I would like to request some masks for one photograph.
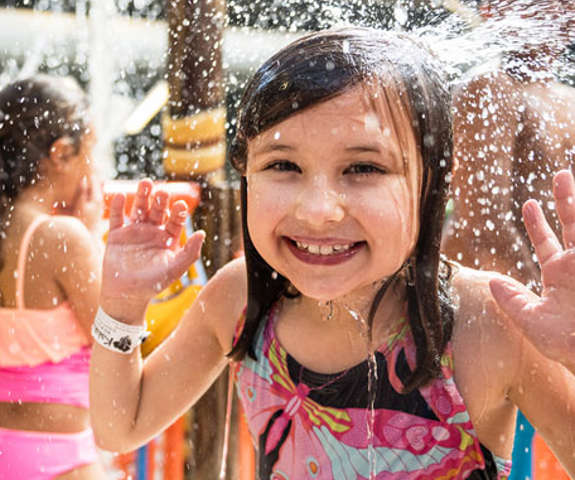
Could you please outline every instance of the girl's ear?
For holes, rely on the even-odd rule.
[[[69,164],[68,159],[74,155],[75,151],[75,147],[73,143],[69,138],[65,137],[61,137],[54,141],[50,149],[49,156],[49,161],[52,167],[56,169],[56,171],[61,171]]]

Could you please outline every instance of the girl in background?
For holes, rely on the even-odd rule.
[[[88,378],[91,339],[89,333],[99,294],[101,249],[94,233],[101,211],[94,182],[94,166],[90,151],[94,140],[90,126],[86,96],[73,79],[40,75],[7,85],[0,93],[0,295],[0,480],[20,479],[33,480],[72,479],[95,480],[104,478],[98,459],[88,414]]]
[[[153,192],[151,182],[141,181],[129,225],[123,222],[123,195],[113,198],[99,310],[92,328],[95,342],[91,371],[92,418],[96,437],[104,449],[127,451],[155,436],[194,403],[232,359],[236,364],[236,383],[258,453],[258,479],[494,479],[508,476],[517,407],[526,413],[570,471],[575,474],[575,359],[568,345],[575,315],[572,281],[568,279],[572,258],[575,183],[567,171],[557,175],[555,196],[564,227],[565,252],[549,230],[537,205],[529,201],[524,208],[526,224],[541,262],[545,291],[540,299],[509,278],[461,267],[439,257],[440,240],[451,171],[450,101],[441,67],[424,48],[401,34],[351,28],[312,34],[292,43],[265,63],[248,83],[241,105],[237,132],[230,159],[241,174],[245,258],[229,263],[205,286],[173,335],[144,362],[136,348],[145,336],[144,311],[152,296],[180,275],[197,258],[203,235],[197,232],[182,249],[175,245],[185,219],[185,206],[176,202],[168,211],[166,194]]]

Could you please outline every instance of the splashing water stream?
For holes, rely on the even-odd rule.
[[[372,330],[365,318],[355,310],[343,304],[346,311],[355,319],[363,335],[366,338],[368,371],[368,411],[367,434],[368,464],[369,462],[369,480],[375,480],[377,473],[377,456],[374,448],[375,422],[375,408],[376,394],[377,390],[375,386],[378,379],[378,372],[374,346],[372,344]]]

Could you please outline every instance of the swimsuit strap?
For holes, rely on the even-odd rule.
[[[35,231],[40,224],[50,216],[42,214],[36,217],[28,226],[23,236],[18,257],[18,260],[16,274],[17,274],[16,281],[16,303],[18,309],[24,309],[24,285],[25,269],[27,258],[29,244],[32,236]]]

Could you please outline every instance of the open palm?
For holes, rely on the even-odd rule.
[[[122,298],[144,302],[148,302],[152,297],[182,275],[199,256],[204,236],[204,232],[197,232],[188,239],[185,245],[180,246],[178,242],[188,214],[186,204],[182,201],[176,202],[168,209],[169,194],[160,191],[152,195],[152,181],[144,180],[139,183],[131,216],[131,222],[124,225],[124,195],[116,195],[112,200],[110,208],[110,228],[104,257],[102,291],[104,297]]]
[[[543,290],[539,297],[520,284],[511,282],[508,278],[498,278],[490,282],[492,294],[501,308],[515,323],[538,350],[547,357],[572,367],[575,365],[575,181],[570,171],[564,170],[555,175],[553,192],[562,229],[563,243],[559,242],[536,201],[530,200],[523,206],[523,219],[541,268]]]

